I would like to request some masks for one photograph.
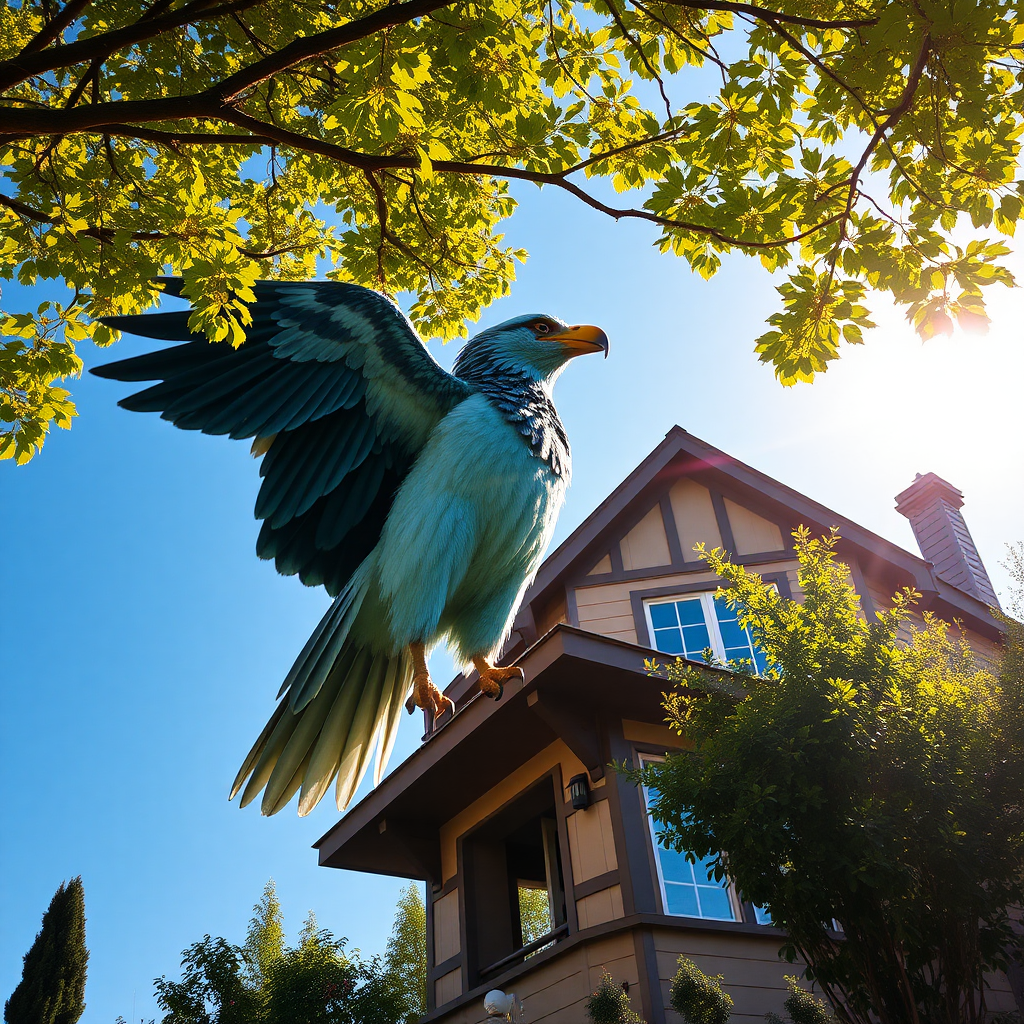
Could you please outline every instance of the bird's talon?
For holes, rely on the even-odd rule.
[[[505,683],[514,680],[523,681],[524,675],[521,669],[513,666],[505,667],[499,667],[491,665],[483,658],[473,659],[479,675],[479,684],[481,692],[497,701],[502,700]]]

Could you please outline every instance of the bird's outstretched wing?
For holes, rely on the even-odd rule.
[[[260,558],[274,559],[281,574],[297,574],[307,586],[323,585],[335,596],[376,543],[398,486],[435,425],[472,391],[467,384],[442,369],[429,353],[403,313],[387,298],[371,290],[346,283],[259,281],[254,287],[256,299],[246,341],[236,350],[189,333],[187,311],[107,318],[104,323],[124,332],[187,343],[93,369],[98,376],[125,381],[161,381],[119,402],[128,410],[157,412],[181,428],[254,439],[254,453],[264,453],[255,513],[263,522],[256,547]],[[180,296],[181,279],[161,278],[167,293]]]

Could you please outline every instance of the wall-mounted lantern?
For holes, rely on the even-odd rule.
[[[568,787],[570,796],[571,804],[574,810],[582,810],[587,808],[590,803],[590,790],[588,777],[586,773],[576,775],[569,780]]]

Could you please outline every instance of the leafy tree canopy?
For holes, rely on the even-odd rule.
[[[943,621],[913,612],[914,592],[896,594],[891,608],[864,619],[846,567],[835,558],[836,536],[816,540],[801,530],[795,536],[803,603],[788,600],[715,550],[706,561],[727,583],[726,594],[773,664],[766,676],[742,679],[678,662],[667,669],[679,686],[666,700],[669,720],[695,747],[638,773],[658,793],[652,809],[666,843],[714,861],[714,874],[729,875],[745,898],[768,908],[774,921],[788,931],[788,957],[802,957],[844,1021],[976,1023],[985,1017],[985,972],[1002,966],[1023,948],[1008,911],[1024,902],[1024,625],[1006,620],[1006,657],[996,673],[980,668],[965,640]]]
[[[8,1024],[76,1024],[85,1009],[84,996],[89,955],[85,943],[85,907],[82,880],[79,876],[59,886],[43,916],[41,928],[24,959],[22,979],[4,1006],[4,1021]]]
[[[208,935],[183,952],[181,980],[156,979],[157,1002],[165,1013],[161,1024],[339,1024],[402,1024],[420,1013],[410,1000],[410,987],[403,971],[408,965],[396,954],[389,955],[387,964],[380,957],[364,960],[357,951],[346,950],[346,940],[336,940],[328,930],[318,928],[315,916],[310,911],[294,948],[284,944],[281,908],[271,881],[255,908],[245,941],[241,947]],[[409,917],[406,898],[398,907],[399,921]]]
[[[774,4],[711,0],[398,0],[66,0],[6,0],[0,11],[0,138],[4,184],[0,192],[0,260],[23,283],[62,278],[73,292],[69,302],[6,316],[0,362],[0,456],[30,459],[51,422],[68,427],[75,408],[58,381],[80,369],[75,342],[115,340],[93,317],[139,311],[155,299],[152,276],[168,269],[184,274],[195,329],[237,345],[244,337],[251,283],[260,276],[307,277],[327,264],[331,276],[413,296],[412,316],[429,336],[454,337],[494,298],[507,292],[524,252],[505,243],[500,226],[514,209],[510,180],[563,190],[604,215],[646,221],[657,244],[709,277],[730,250],[757,257],[768,270],[786,269],[779,308],[756,348],[785,384],[810,379],[870,325],[865,289],[890,292],[924,336],[985,324],[984,287],[1009,280],[998,235],[1011,235],[1021,212],[1024,185],[1015,178],[1022,121],[1023,27],[1014,0],[983,0],[965,7],[934,0],[782,0]]]

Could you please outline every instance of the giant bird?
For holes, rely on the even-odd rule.
[[[554,380],[575,355],[609,351],[606,334],[594,326],[571,326],[548,314],[520,316],[483,331],[467,341],[449,374],[435,361],[400,308],[375,291],[343,282],[257,282],[248,336],[238,350],[189,333],[189,310],[108,318],[105,323],[121,331],[183,344],[101,366],[92,372],[121,382],[159,381],[118,403],[130,411],[157,412],[180,428],[252,439],[252,452],[263,460],[255,516],[262,521],[256,553],[309,586],[323,585],[334,600],[284,679],[276,709],[240,768],[231,792],[245,806],[263,790],[262,812],[275,814],[299,791],[298,813],[307,815],[335,780],[338,808],[345,810],[376,752],[375,784],[380,782],[407,698],[438,717],[453,707],[428,675],[427,654],[443,638],[479,675],[480,690],[496,700],[520,669],[493,665],[526,587],[540,564],[570,479],[570,447],[550,394]],[[181,296],[181,280],[164,278],[164,291]]]

